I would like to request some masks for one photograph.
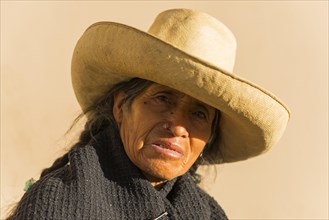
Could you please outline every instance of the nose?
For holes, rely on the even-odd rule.
[[[170,118],[164,124],[164,128],[171,132],[175,137],[181,137],[185,138],[189,137],[188,127],[187,124],[188,124],[187,119],[182,112],[175,112],[171,111],[170,114]]]

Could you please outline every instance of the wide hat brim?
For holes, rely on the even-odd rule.
[[[206,153],[213,163],[223,163],[244,160],[264,153],[277,143],[285,130],[290,114],[288,108],[273,95],[258,86],[201,59],[191,55],[147,33],[126,25],[110,22],[99,22],[89,27],[79,40],[75,48],[72,60],[72,83],[77,99],[83,110],[92,105],[114,85],[120,82],[136,77],[148,80],[173,88],[199,100],[221,111],[221,118],[219,126],[219,136],[218,147]]]

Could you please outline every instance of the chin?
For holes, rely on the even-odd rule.
[[[175,178],[184,174],[186,172],[180,171],[172,172],[172,169],[166,170],[157,171],[159,170],[150,169],[152,170],[148,170],[147,174],[145,171],[144,175],[145,174],[149,177],[153,178],[157,180],[163,181],[164,180],[170,180]]]

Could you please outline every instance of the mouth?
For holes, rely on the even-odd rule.
[[[177,159],[181,158],[183,155],[183,150],[181,146],[179,144],[166,141],[159,141],[152,143],[153,148],[159,153],[162,155],[169,157],[171,157]]]

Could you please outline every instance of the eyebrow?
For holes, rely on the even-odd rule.
[[[179,97],[181,96],[179,94],[181,94],[183,96],[187,94],[182,93],[177,90],[173,89],[172,88],[161,85],[158,85],[152,89],[155,91],[151,92],[155,94],[160,93],[164,93],[169,95],[173,95]],[[176,93],[180,93],[178,94],[176,94]]]

